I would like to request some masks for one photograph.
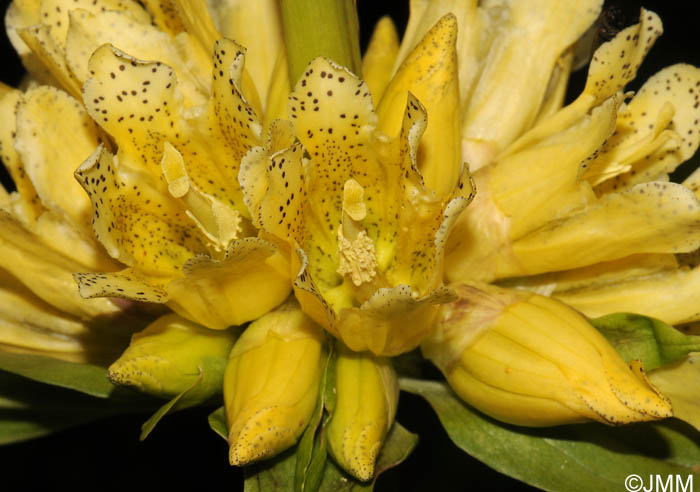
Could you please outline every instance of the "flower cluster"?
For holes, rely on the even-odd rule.
[[[657,15],[642,8],[640,19],[594,50],[584,90],[570,105],[562,103],[579,41],[600,15],[602,1],[414,2],[402,42],[388,17],[379,22],[360,66],[320,56],[309,60],[298,80],[291,80],[286,65],[298,53],[282,39],[293,26],[272,1],[13,0],[6,16],[9,36],[29,72],[22,89],[0,87],[0,155],[14,182],[14,192],[0,188],[0,350],[107,365],[109,380],[171,401],[166,409],[223,400],[231,464],[244,465],[275,456],[300,441],[329,453],[340,468],[361,481],[373,480],[377,458],[393,430],[400,383],[391,358],[417,350],[434,363],[459,397],[484,413],[517,426],[548,426],[589,420],[617,424],[686,416],[697,409],[677,411],[678,385],[672,378],[647,379],[648,364],[642,356],[625,359],[588,319],[620,311],[640,313],[672,325],[700,320],[698,274],[693,253],[700,248],[700,173],[678,185],[668,176],[700,146],[700,68],[676,64],[651,77],[637,94],[623,92],[663,28]]]

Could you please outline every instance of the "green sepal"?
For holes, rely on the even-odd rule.
[[[641,360],[645,370],[650,371],[659,367],[682,360],[691,352],[700,351],[700,336],[686,335],[660,320],[641,315],[628,313],[616,313],[589,320],[604,335],[626,362],[633,360]]]
[[[335,364],[337,357],[333,342],[329,344],[329,348],[324,370],[319,386],[319,393],[315,409],[308,425],[298,444],[295,471],[294,488],[295,492],[316,492],[320,485],[323,474],[328,453],[324,429],[328,422],[335,404]]]
[[[425,398],[437,414],[450,439],[461,449],[501,473],[548,491],[571,491],[573,484],[578,491],[605,492],[619,491],[628,475],[635,474],[645,477],[658,474],[664,477],[670,475],[693,476],[695,481],[700,480],[700,470],[696,467],[700,460],[700,433],[686,424],[673,420],[624,426],[615,428],[596,423],[572,425],[549,428],[526,428],[500,423],[482,414],[463,403],[445,383],[412,379],[400,379],[401,389]]]

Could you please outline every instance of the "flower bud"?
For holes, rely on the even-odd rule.
[[[325,358],[324,331],[301,311],[296,301],[289,301],[277,309],[263,316],[248,326],[231,351],[224,378],[224,397],[229,433],[229,457],[231,465],[241,465],[273,456],[293,445],[307,426],[316,403]]]
[[[336,383],[337,399],[328,430],[328,440],[331,453],[340,466],[358,479],[365,481],[373,478],[376,457],[394,420],[399,396],[397,377],[389,359],[375,356],[366,352],[360,353],[351,351],[338,341],[338,354],[336,366]]]
[[[664,418],[672,415],[670,403],[653,388],[646,379],[638,361],[632,361],[629,368],[607,340],[579,313],[557,300],[530,293],[477,284],[471,285],[455,285],[460,300],[444,307],[436,332],[423,346],[423,353],[439,367],[456,393],[465,401],[486,414],[508,423],[530,426],[545,426],[581,422],[589,419],[613,425]]]
[[[121,356],[108,369],[108,377],[114,384],[133,386],[152,395],[165,398],[171,398],[191,388],[183,398],[202,401],[221,390],[226,359],[235,339],[235,334],[228,330],[211,330],[174,314],[168,314],[161,317],[140,332],[133,335],[129,346]],[[193,387],[201,376],[201,381]]]

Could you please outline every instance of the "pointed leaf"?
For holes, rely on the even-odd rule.
[[[68,362],[44,356],[29,354],[17,354],[0,351],[0,369],[37,381],[85,393],[98,398],[134,398],[135,393],[114,386],[107,378],[106,368],[89,364]]]
[[[222,405],[216,410],[209,415],[208,420],[209,425],[211,429],[223,438],[224,440],[228,440],[228,431],[226,422],[225,409]]]
[[[189,387],[163,405],[142,425],[139,440],[141,441],[145,440],[162,418],[179,404],[181,409],[187,403],[182,401],[185,396],[189,394],[191,390],[192,390],[201,383],[204,377],[204,371],[200,368],[199,378]]]
[[[646,478],[649,474],[691,476],[700,481],[700,433],[683,423],[673,420],[611,428],[596,423],[537,429],[517,427],[496,422],[462,403],[445,383],[402,378],[400,385],[402,389],[423,397],[430,403],[453,442],[464,451],[500,472],[545,490],[554,491],[570,491],[573,483],[578,491],[621,491],[627,475],[636,474]]]
[[[112,415],[143,411],[146,408],[151,408],[150,399],[117,400],[92,397],[83,393],[44,384],[8,372],[0,371],[0,445],[27,440],[45,435],[67,428],[79,425]]]

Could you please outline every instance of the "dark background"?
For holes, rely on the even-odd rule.
[[[198,490],[242,490],[242,473],[227,464],[227,444],[209,429],[206,418],[209,410],[194,409],[167,417],[143,444],[138,441],[139,427],[148,415],[116,417],[36,440],[0,448],[0,489],[8,492],[18,490],[71,489],[75,491],[148,490],[186,490],[195,484]],[[429,406],[417,396],[402,394],[397,418],[406,428],[422,436],[418,447],[405,464],[380,476],[375,491],[402,491],[533,490],[529,487],[501,475],[463,453],[450,442]],[[680,62],[691,63],[700,67],[700,44],[697,0],[635,1],[608,2],[621,7],[626,17],[626,25],[636,22],[640,5],[657,12],[663,20],[665,33],[657,42],[642,66],[637,79],[629,88],[635,89],[650,76],[665,66]],[[384,14],[391,14],[400,30],[404,28],[408,15],[407,5],[397,6],[398,2],[387,2],[359,0],[362,40],[365,47],[373,25]],[[2,62],[0,80],[16,86],[22,74],[21,64],[15,56],[4,56]],[[585,80],[585,70],[573,77],[569,94],[577,95]],[[2,54],[12,52],[2,32]],[[697,166],[696,159],[683,167],[687,170]],[[8,0],[0,0],[3,13]]]

